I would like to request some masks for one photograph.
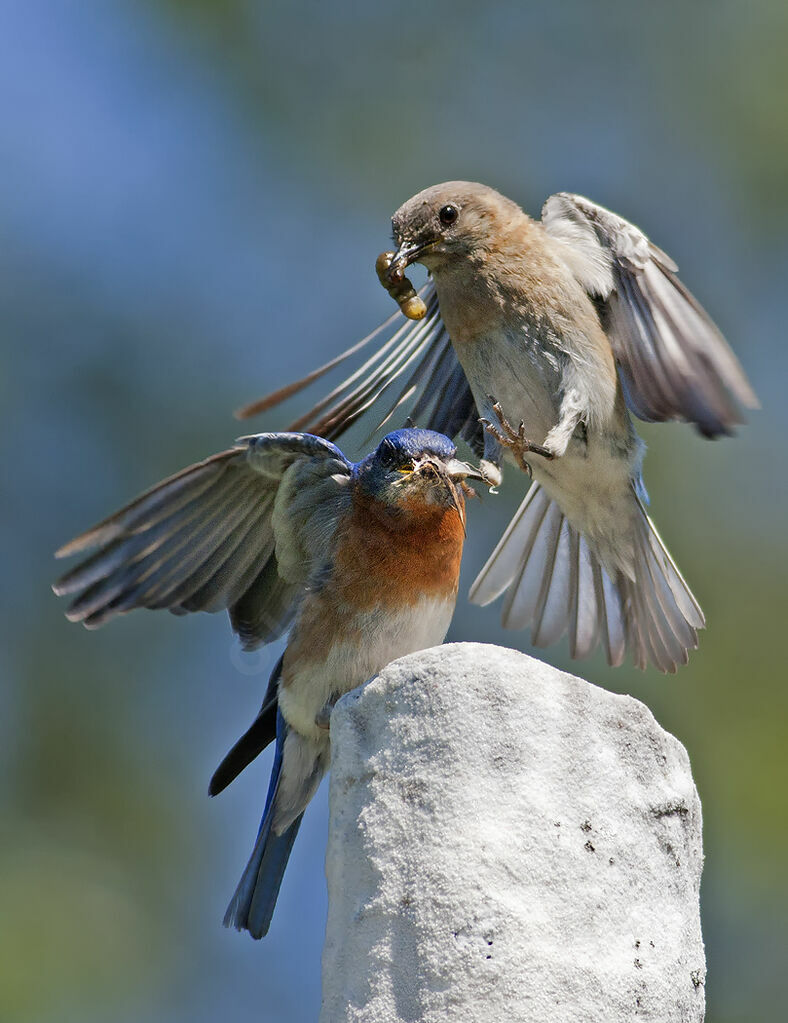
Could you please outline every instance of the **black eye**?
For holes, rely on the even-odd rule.
[[[452,225],[458,219],[459,212],[456,206],[449,204],[441,208],[439,212],[439,219],[442,224],[446,226]]]
[[[384,439],[380,447],[379,458],[381,463],[385,466],[393,466],[399,463],[402,459],[401,454],[388,439]]]

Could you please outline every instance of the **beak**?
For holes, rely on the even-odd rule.
[[[466,522],[464,497],[477,497],[476,491],[465,482],[469,479],[478,480],[485,483],[489,483],[481,471],[458,459],[454,458],[447,461],[444,467],[446,482],[452,498],[452,502],[460,517],[464,532]],[[462,491],[463,498],[459,497]]]
[[[466,521],[464,503],[464,490],[472,492],[470,487],[466,487],[465,480],[469,478],[483,480],[483,475],[468,464],[456,458],[438,462],[431,460],[416,465],[415,472],[425,466],[429,465],[431,471],[437,474],[447,490],[452,503],[458,514],[464,530]]]
[[[397,250],[391,262],[388,273],[390,280],[401,280],[407,267],[412,263],[418,260],[420,255],[435,245],[435,241],[424,243],[413,243],[409,244],[403,243]]]
[[[460,482],[466,479],[474,479],[486,482],[486,478],[481,471],[458,459],[454,458],[445,463],[445,470],[451,480]]]

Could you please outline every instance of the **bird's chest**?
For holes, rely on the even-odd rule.
[[[471,336],[466,335],[457,341],[449,328],[458,358],[468,379],[480,414],[491,418],[490,397],[500,403],[508,420],[516,428],[521,420],[525,423],[528,436],[539,443],[558,420],[564,386],[564,375],[567,359],[552,335],[542,326],[522,320],[514,323],[491,326],[484,332]]]
[[[409,653],[439,645],[445,637],[454,609],[455,597],[425,596],[405,605],[356,611],[333,621],[321,616],[321,626],[314,630],[306,620],[301,629],[295,631],[285,654],[282,681],[279,692],[279,706],[287,723],[302,735],[318,739],[326,735],[316,721],[325,707],[378,673],[390,662]]]
[[[354,515],[342,532],[331,568],[323,584],[305,597],[285,655],[279,701],[288,724],[305,734],[314,727],[314,718],[327,701],[360,685],[395,658],[442,643],[451,620],[456,597],[463,538],[462,524],[453,508],[435,514],[434,521],[419,523],[394,531],[367,515]]]

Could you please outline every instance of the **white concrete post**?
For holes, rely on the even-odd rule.
[[[703,1019],[705,966],[698,902],[701,867],[701,810],[684,747],[658,726],[648,709],[632,698],[615,695],[519,653],[487,645],[458,644],[408,656],[338,703],[332,717],[332,767],[327,865],[329,912],[323,962],[323,1023],[613,1023],[639,1021],[694,1023]]]

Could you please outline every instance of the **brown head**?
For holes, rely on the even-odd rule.
[[[450,266],[455,259],[466,260],[477,255],[483,259],[493,245],[498,247],[522,227],[527,218],[519,206],[490,187],[478,183],[455,181],[432,186],[412,197],[397,210],[392,219],[394,238],[398,248],[391,265],[391,272],[401,274],[411,262],[422,262],[431,272]]]

